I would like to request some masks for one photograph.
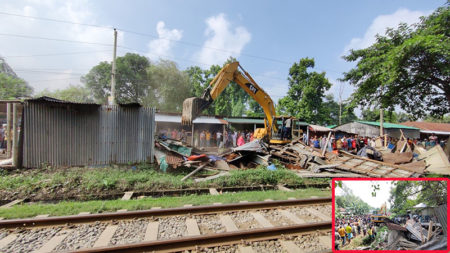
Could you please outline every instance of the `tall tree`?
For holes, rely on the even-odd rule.
[[[343,80],[348,81],[357,88],[353,95],[353,102],[364,107],[375,105],[381,106],[392,111],[397,104],[414,118],[420,118],[428,114],[442,116],[450,111],[450,11],[448,5],[438,9],[428,17],[422,17],[419,23],[409,26],[405,24],[400,24],[397,29],[387,29],[385,36],[378,35],[374,44],[367,48],[358,50],[352,50],[344,59],[350,62],[357,62],[357,66],[344,74]]]
[[[309,68],[314,68],[315,64],[314,59],[308,58],[302,58],[298,63],[294,63],[290,69],[288,78],[289,84],[289,90],[287,96],[286,96],[279,100],[277,110],[283,114],[288,114],[312,123],[324,123],[328,115],[324,114],[325,109],[323,106],[323,98],[325,93],[331,86],[331,84],[325,76],[325,72],[320,73],[313,71],[308,71]]]
[[[163,111],[168,112],[181,112],[184,99],[190,96],[191,89],[187,73],[179,70],[175,62],[165,60],[161,60],[156,64],[152,64],[148,69],[148,74],[150,82],[151,90],[148,90],[145,100],[147,104],[157,107]]]
[[[93,96],[92,96],[90,91],[85,87],[80,85],[70,85],[70,86],[64,89],[59,89],[54,91],[50,91],[46,89],[36,94],[35,97],[47,96],[67,101],[78,102],[94,102]]]
[[[411,210],[413,206],[420,203],[424,203],[428,206],[432,207],[440,205],[447,203],[447,181],[397,181],[393,183],[395,186],[391,189],[389,201],[391,202],[392,212],[401,215],[406,214],[407,210]]]
[[[4,73],[0,73],[0,99],[15,99],[23,97],[29,97],[32,93],[33,89],[23,80]]]
[[[116,58],[116,102],[121,103],[127,103],[134,102],[143,103],[143,99],[148,93],[150,87],[150,83],[148,78],[147,69],[150,65],[149,61],[146,57],[131,53],[128,53],[124,56]],[[90,69],[89,73],[82,77],[81,79],[92,92],[96,100],[101,103],[106,103],[108,95],[110,97],[111,79],[111,63],[107,62],[102,62]]]

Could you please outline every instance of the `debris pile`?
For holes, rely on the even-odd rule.
[[[299,139],[293,140],[290,144],[280,145],[268,144],[261,140],[257,139],[235,148],[226,150],[220,154],[199,150],[188,146],[179,141],[168,139],[158,139],[155,144],[156,148],[155,152],[156,160],[162,171],[166,171],[169,167],[175,169],[181,166],[197,169],[201,166],[207,170],[213,170],[217,172],[233,169],[241,169],[254,168],[260,164],[268,167],[276,161],[293,170],[301,177],[390,177],[419,177],[427,173],[450,174],[450,165],[448,159],[440,146],[436,146],[428,151],[412,146],[405,141],[398,141],[397,147],[375,148],[367,146],[359,151],[357,155],[341,150],[328,151],[311,147],[305,144]]]

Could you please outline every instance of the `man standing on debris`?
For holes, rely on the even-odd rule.
[[[284,138],[287,139],[291,139],[291,130],[292,120],[291,118],[287,118],[285,121],[285,133]]]
[[[341,224],[338,231],[338,232],[341,238],[342,242],[342,246],[346,245],[345,244],[346,238],[346,233],[344,228]]]

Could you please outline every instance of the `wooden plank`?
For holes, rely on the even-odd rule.
[[[124,192],[124,194],[122,198],[122,200],[130,200],[133,194],[133,191],[126,191],[128,192]]]
[[[195,219],[191,218],[188,218],[186,219],[187,233],[189,236],[193,236],[200,235],[200,233],[198,225]]]
[[[127,212],[127,209],[120,209],[115,212]]]
[[[213,205],[222,205],[222,203],[220,202],[214,202]]]
[[[292,241],[279,240],[280,243],[284,250],[289,253],[297,253],[304,252]]]
[[[33,252],[36,253],[44,253],[51,252],[67,237],[68,233],[66,234],[52,237],[49,241],[48,241],[39,249]]]
[[[229,215],[219,215],[219,217],[223,226],[224,226],[227,232],[239,231],[236,225]]]
[[[322,213],[310,207],[306,207],[305,209],[312,214],[317,217],[324,221],[332,220],[331,219],[331,214],[329,214],[329,216]]]
[[[251,246],[245,246],[239,245],[238,247],[238,251],[241,253],[253,253],[255,252]]]
[[[194,205],[192,204],[185,204],[184,207],[192,207]]]
[[[0,249],[6,246],[10,243],[14,241],[17,237],[17,234],[10,234],[4,238],[0,240]]]
[[[9,208],[24,201],[24,199],[19,199],[12,201],[4,205],[0,206],[0,208]]]
[[[160,207],[151,207],[152,210],[159,209],[163,209]]]
[[[159,222],[149,222],[149,223],[147,226],[145,235],[144,240],[145,241],[152,241],[157,240],[159,227]]]
[[[219,192],[214,188],[209,188],[209,191],[211,195],[219,195]]]
[[[297,224],[301,224],[306,222],[305,221],[299,218],[299,217],[292,213],[287,210],[280,210],[280,213],[286,217],[293,222]]]
[[[118,227],[118,225],[108,225],[97,240],[94,245],[94,247],[103,247],[108,245],[111,239]]]
[[[273,224],[269,223],[271,222],[265,218],[261,213],[257,212],[250,212],[250,213],[255,219],[262,227],[267,228],[274,227]]]
[[[81,212],[77,215],[88,215],[91,213],[89,212]]]

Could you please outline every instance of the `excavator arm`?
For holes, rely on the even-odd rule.
[[[266,134],[270,134],[272,127],[276,129],[276,124],[273,124],[275,113],[275,108],[272,100],[268,94],[262,89],[244,69],[240,66],[239,62],[233,62],[223,67],[210,83],[210,85],[206,88],[202,97],[200,98],[195,97],[186,99],[183,103],[182,123],[185,124],[190,125],[194,119],[216,99],[220,95],[230,82],[235,82],[249,94],[262,107],[266,117],[265,124]]]

